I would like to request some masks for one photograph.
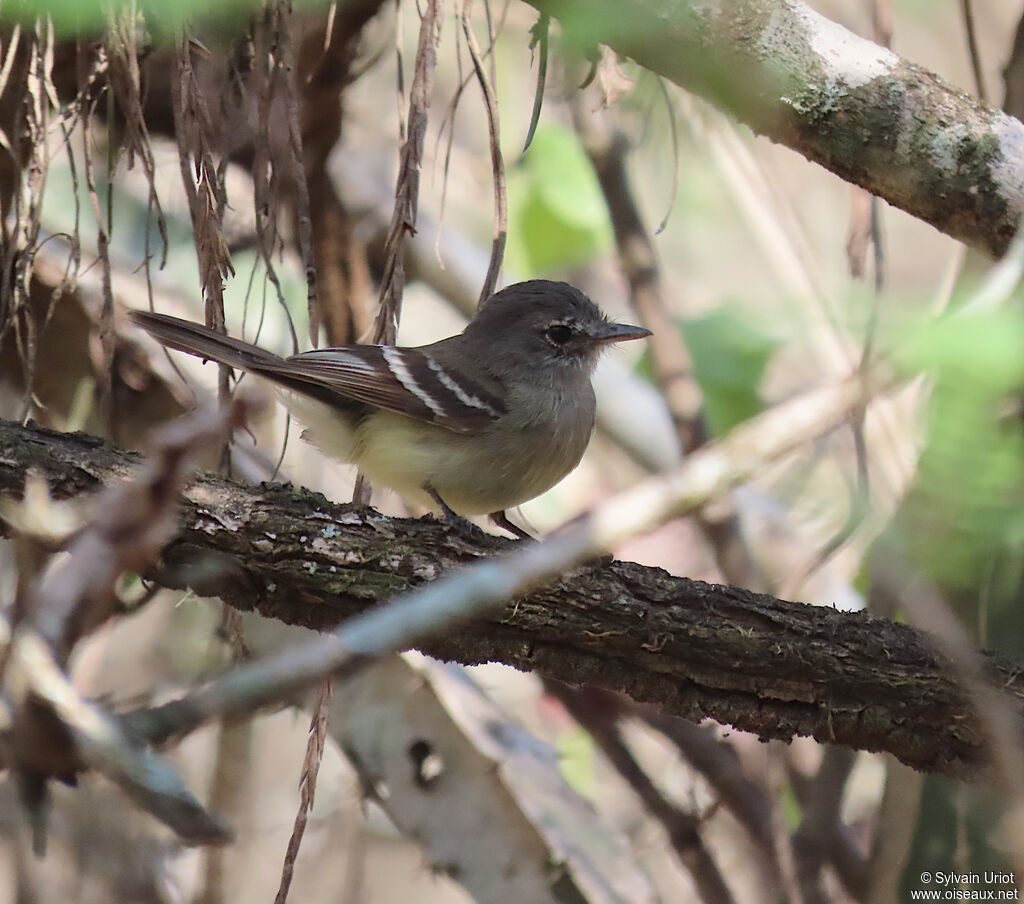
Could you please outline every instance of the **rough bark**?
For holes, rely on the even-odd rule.
[[[979,726],[948,668],[923,633],[887,620],[781,600],[736,588],[708,585],[628,562],[603,562],[578,570],[548,587],[513,602],[498,616],[466,627],[423,649],[434,656],[466,663],[499,661],[573,683],[590,683],[620,691],[695,721],[708,717],[774,740],[808,734],[823,742],[890,753],[914,768],[961,777],[976,777],[985,767],[984,741]],[[166,547],[157,580],[170,587],[185,587],[288,623],[323,629],[366,607],[510,545],[500,538],[468,537],[430,519],[388,519],[369,509],[335,504],[320,495],[279,485],[244,486],[204,474],[185,492],[180,535]],[[126,475],[139,459],[105,447],[95,438],[0,422],[0,494],[18,494],[30,466],[46,475],[57,497],[76,496]],[[990,653],[987,660],[995,683],[1011,694],[1018,713],[1024,704],[1022,665]]]
[[[1005,250],[1024,211],[1024,124],[943,82],[938,76],[841,27],[797,0],[528,0],[533,6],[559,20],[570,39],[585,45],[602,43],[729,112],[754,129],[963,242],[998,256]]]

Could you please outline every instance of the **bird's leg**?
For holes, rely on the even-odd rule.
[[[489,518],[496,526],[511,533],[521,540],[535,540],[533,536],[523,529],[511,522],[504,510],[500,510],[495,512],[490,513]]]
[[[486,533],[481,528],[467,519],[459,515],[452,509],[447,504],[435,489],[427,483],[423,488],[438,506],[442,512],[444,521],[459,529],[465,533],[474,534]]]

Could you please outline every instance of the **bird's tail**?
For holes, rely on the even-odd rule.
[[[134,323],[145,330],[164,345],[206,359],[213,360],[237,369],[256,371],[273,371],[283,363],[280,357],[257,346],[225,335],[205,326],[180,318],[144,311],[131,311],[129,315]]]

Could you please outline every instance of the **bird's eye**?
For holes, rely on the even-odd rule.
[[[556,345],[562,345],[568,342],[573,336],[573,330],[568,326],[564,324],[553,324],[547,330],[546,335],[549,341]]]

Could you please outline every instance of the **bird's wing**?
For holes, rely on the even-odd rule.
[[[461,433],[476,432],[490,424],[504,413],[504,405],[499,397],[462,373],[442,364],[428,352],[421,349],[384,346],[348,346],[339,348],[314,350],[296,355],[276,364],[274,370],[337,393],[345,398],[393,411]]]
[[[166,345],[203,358],[214,360],[235,368],[251,371],[327,404],[346,409],[352,401],[387,409],[464,434],[484,429],[505,412],[499,396],[449,366],[444,366],[426,349],[373,346],[351,346],[310,351],[285,359],[244,341],[229,337],[202,325],[166,315],[137,311],[131,313],[132,319]]]

